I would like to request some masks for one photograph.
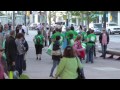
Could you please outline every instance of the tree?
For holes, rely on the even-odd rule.
[[[4,15],[2,11],[0,11],[0,16],[6,15],[5,14]]]
[[[71,11],[69,12],[73,15],[71,16],[78,16],[78,18],[80,18],[83,23],[83,20],[86,20],[87,22],[87,26],[89,29],[89,23],[97,19],[97,18],[100,14],[104,14],[103,13],[102,11]]]

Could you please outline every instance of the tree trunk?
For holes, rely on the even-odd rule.
[[[51,11],[49,11],[49,25],[51,25]]]
[[[55,12],[55,23],[56,21],[56,10]]]
[[[87,29],[89,29],[89,13],[87,13]]]
[[[81,21],[82,23],[81,23],[83,27],[83,15],[82,13],[81,16]]]

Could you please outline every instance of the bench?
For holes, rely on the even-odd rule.
[[[120,56],[120,50],[119,48],[115,48],[117,49],[113,48],[115,49],[110,48],[108,49],[107,50],[106,54],[110,54],[112,55],[108,58],[113,58],[113,55]],[[100,49],[97,50],[99,51],[97,52],[102,53],[102,50]],[[120,57],[119,58],[116,60],[120,60]]]

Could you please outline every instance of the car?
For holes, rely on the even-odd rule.
[[[119,26],[115,23],[107,23],[106,28],[106,29],[109,34],[113,34],[118,33],[120,34],[120,26]]]
[[[92,29],[93,29],[95,34],[97,35],[101,34],[102,30],[102,23],[94,23],[89,27]]]
[[[35,23],[33,23],[29,25],[29,29],[34,30],[36,30],[37,26],[37,24]]]

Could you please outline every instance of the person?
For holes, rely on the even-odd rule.
[[[19,33],[25,34],[25,31],[22,27],[22,25],[19,25]]]
[[[87,32],[87,37],[90,33],[91,35],[91,28],[89,28]]]
[[[8,24],[5,24],[4,26],[3,35],[5,40],[6,35],[9,34],[10,34],[10,32]]]
[[[52,41],[51,39],[52,35],[53,29],[51,26],[48,33],[49,45],[50,45]]]
[[[102,30],[104,31],[100,34],[99,39],[99,41],[101,45],[102,49],[102,53],[101,58],[102,56],[104,60],[106,57],[107,44],[109,43],[109,36],[105,29]]]
[[[27,28],[23,22],[22,28],[27,35]]]
[[[82,41],[85,42],[86,42],[87,37],[86,28],[82,31],[81,36],[82,34]]]
[[[19,25],[17,25],[15,32],[16,30],[16,37],[19,32]]]
[[[22,69],[23,71],[22,67],[23,69],[23,63],[25,51],[25,48],[23,44],[23,34],[22,33],[18,33],[15,41],[17,48],[17,52],[18,50],[17,54],[17,58],[15,62],[16,66],[15,64],[15,69],[19,72],[19,76],[22,75]]]
[[[44,36],[45,39],[44,44],[43,46],[47,46],[47,34],[46,31],[45,31],[44,26],[41,28],[41,34]],[[44,25],[44,24],[43,24]]]
[[[41,56],[42,52],[43,44],[45,40],[44,36],[41,34],[41,30],[40,32],[39,30],[37,36],[36,34],[33,40],[35,45],[36,53],[36,60],[39,60],[37,59],[41,60]],[[38,57],[39,54],[39,59]]]
[[[64,51],[63,57],[60,61],[59,65],[58,65],[56,74],[55,75],[56,80],[59,76],[61,80],[62,79],[77,79],[78,77],[77,68],[79,67],[81,70],[83,68],[82,63],[81,65],[80,60],[76,59],[76,58],[73,48],[71,46],[67,46]]]
[[[5,79],[4,73],[8,74],[7,73],[5,65],[6,67],[5,63],[6,64],[2,57],[3,55],[4,47],[3,49],[0,45],[0,79]]]
[[[51,77],[53,77],[53,74],[54,70],[59,63],[61,56],[62,55],[52,55],[53,65],[51,69],[50,76]],[[59,39],[60,41],[60,36],[56,36],[56,40],[53,45],[53,51],[55,51],[60,50],[61,52],[60,44]]]
[[[11,30],[13,31],[10,31],[10,35],[8,39],[6,39],[5,46],[5,52],[7,59],[8,71],[11,72],[9,71],[14,71],[15,69],[15,63],[17,54],[18,50],[17,52],[17,47],[15,41],[15,31]]]
[[[2,46],[4,39],[3,33],[3,29],[1,25],[0,26],[0,46]]]
[[[82,48],[81,40],[82,36],[78,35],[73,46],[74,51],[75,49],[76,54],[79,58],[81,61],[82,63],[82,59],[86,58],[85,57],[85,50],[86,49]]]
[[[70,28],[72,29],[70,30],[74,30],[74,27],[72,23]]]
[[[26,69],[26,56],[29,49],[28,43],[27,42],[25,38],[25,36],[23,36],[22,42],[25,48],[24,50],[25,54],[24,54],[23,67],[24,72]]]
[[[90,60],[91,63],[93,63],[93,59],[94,47],[95,43],[97,40],[96,39],[96,35],[94,34],[94,30],[90,30],[92,31],[89,33],[92,33],[88,35],[87,38],[87,43],[86,52],[87,56],[86,60],[87,58],[86,62],[87,64]]]

